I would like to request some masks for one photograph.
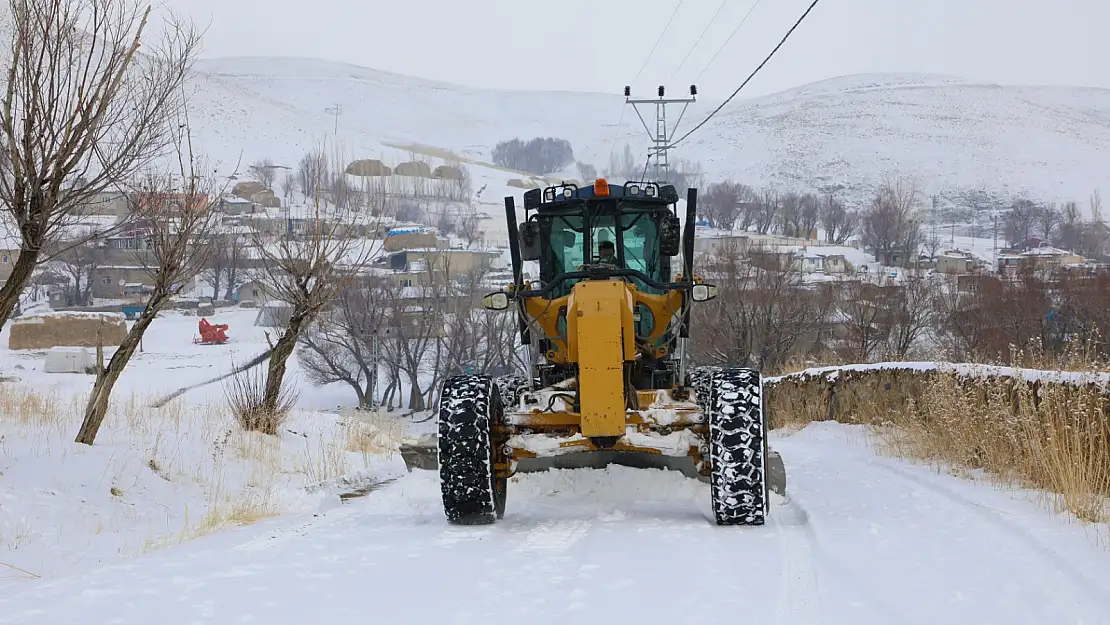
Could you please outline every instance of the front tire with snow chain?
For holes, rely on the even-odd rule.
[[[708,407],[711,503],[717,525],[763,525],[766,519],[768,502],[766,475],[766,419],[763,409],[761,375],[756,369],[733,368],[714,372],[709,382],[709,396]]]
[[[504,407],[514,408],[519,405],[521,395],[532,386],[529,378],[520,374],[506,374],[496,378],[495,383],[500,390],[501,400]]]
[[[463,525],[492,524],[504,514],[506,499],[507,480],[495,475],[495,461],[499,452],[492,435],[495,426],[502,422],[503,412],[500,390],[488,375],[462,375],[449,378],[443,383],[438,414],[438,462],[444,511],[449,523]]]

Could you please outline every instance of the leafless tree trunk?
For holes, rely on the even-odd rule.
[[[338,294],[360,276],[372,257],[375,249],[373,240],[352,237],[359,224],[359,216],[349,208],[328,204],[321,195],[329,181],[325,178],[313,178],[305,185],[315,190],[313,211],[307,218],[303,234],[295,238],[285,234],[278,241],[268,241],[264,235],[256,233],[254,244],[258,249],[262,262],[259,274],[272,298],[292,306],[289,323],[274,345],[270,355],[263,403],[257,408],[263,412],[276,410],[287,366],[287,362],[303,332]],[[338,154],[334,161],[312,157],[310,171],[325,176],[333,166],[342,171],[343,158]]]
[[[195,172],[207,170],[194,162],[190,150],[182,157],[181,176],[151,174],[139,185],[133,212],[146,224],[150,246],[141,260],[151,259],[144,264],[154,286],[143,311],[113,355],[107,366],[99,371],[87,404],[83,422],[75,442],[92,445],[107,413],[111,394],[115,384],[138,347],[144,334],[159,313],[179,291],[201,271],[211,250],[207,243],[210,230],[217,222],[213,203],[218,194],[213,192],[215,186]]]
[[[0,289],[0,326],[10,317],[44,249],[74,217],[75,209],[111,186],[128,179],[158,157],[171,140],[167,130],[182,107],[181,88],[199,47],[199,33],[183,23],[167,23],[163,40],[152,47],[146,40],[150,8],[131,0],[9,0],[12,31],[4,94],[0,109],[0,205],[20,235],[22,246],[10,277]]]
[[[384,328],[385,311],[383,306],[388,290],[379,280],[364,278],[344,289],[335,301],[301,337],[300,362],[312,382],[319,385],[341,382],[348,384],[355,392],[361,409],[371,407],[377,384],[378,360],[375,353],[375,346],[380,348],[381,332]]]

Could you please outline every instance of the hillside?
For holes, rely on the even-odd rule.
[[[860,196],[886,175],[898,173],[917,176],[929,193],[981,187],[1002,194],[1024,193],[1048,199],[1084,198],[1104,182],[1103,172],[1110,166],[1110,90],[996,85],[932,75],[866,75],[838,78],[755,99],[734,101],[671,156],[700,161],[710,180],[729,177],[755,184],[812,189],[841,184],[850,195]],[[573,142],[578,159],[605,167],[615,135],[629,142],[639,155],[646,145],[645,134],[632,110],[624,111],[617,84],[612,95],[560,92],[555,81],[550,92],[501,92],[428,81],[348,65],[305,59],[236,58],[199,61],[194,116],[205,147],[226,161],[270,156],[290,164],[309,146],[332,139],[335,117],[326,110],[340,103],[339,136],[349,153],[370,157],[402,158],[405,152],[382,146],[418,143],[448,149],[466,157],[485,160],[496,141],[517,136],[561,136]],[[718,102],[703,88],[703,101],[689,108],[682,126],[689,128]]]

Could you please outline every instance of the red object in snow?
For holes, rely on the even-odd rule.
[[[199,328],[200,338],[194,338],[194,344],[210,345],[213,344],[225,344],[229,339],[225,331],[230,327],[226,324],[218,324],[214,325],[210,323],[203,317],[199,322]]]

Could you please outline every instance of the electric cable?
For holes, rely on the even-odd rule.
[[[716,51],[709,61],[698,74],[692,82],[696,84],[701,77],[715,61],[721,53],[727,46],[748,20],[756,8],[761,4],[762,0],[756,0],[722,45]]]
[[[785,43],[821,0],[813,0],[809,6],[772,50],[733,93],[704,119],[681,137],[671,143],[669,147],[675,146],[687,138],[703,126],[714,116],[728,104],[762,69],[771,59]]]
[[[689,59],[692,54],[701,42],[708,31],[729,1],[730,0],[723,0],[718,8],[694,43],[666,82],[670,83],[675,77]]]

